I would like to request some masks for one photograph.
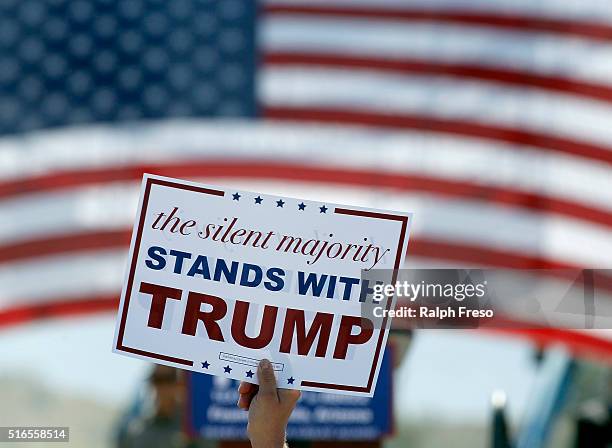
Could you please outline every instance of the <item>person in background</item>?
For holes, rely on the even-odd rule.
[[[150,413],[131,420],[123,433],[119,437],[118,448],[186,448],[194,446],[216,446],[213,442],[198,441],[197,445],[185,437],[182,431],[182,411],[185,393],[185,386],[183,378],[183,372],[171,367],[160,365],[155,365],[149,378],[149,384],[153,393],[153,407]]]
[[[257,371],[259,386],[245,382],[241,383],[238,390],[239,394],[238,407],[248,411],[248,420],[247,431],[249,439],[253,448],[281,448],[286,446],[286,427],[290,416],[300,396],[300,390],[278,389],[272,365],[269,360],[264,359],[259,364]]]
[[[574,448],[608,448],[612,447],[612,368],[607,372],[607,383],[603,394],[599,397],[588,400],[582,404],[576,424],[576,431],[574,443]]]

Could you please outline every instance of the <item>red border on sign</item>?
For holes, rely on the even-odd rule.
[[[122,310],[116,349],[122,351],[148,357],[167,361],[188,366],[193,366],[193,361],[125,346],[123,340],[129,305],[141,241],[151,188],[152,184],[218,196],[225,196],[224,191],[176,183],[170,181],[148,178],[145,187],[136,235],[124,301]],[[376,368],[380,355],[389,313],[385,313],[379,333],[377,344],[367,385],[363,386],[345,385],[301,380],[301,385],[308,387],[316,387],[324,389],[330,389],[370,393],[373,384]],[[367,218],[398,221],[402,224],[392,279],[394,285],[403,255],[402,250],[404,243],[408,221],[408,217],[399,215],[342,208],[335,208],[333,213]],[[391,301],[387,301],[386,310],[390,309]]]
[[[122,351],[189,366],[193,366],[193,361],[133,348],[124,345],[123,340],[130,299],[132,291],[134,278],[142,236],[151,187],[153,184],[218,196],[224,196],[226,192],[202,187],[179,184],[174,182],[148,178],[145,187],[143,199],[132,257],[121,317],[117,341],[116,349]]]

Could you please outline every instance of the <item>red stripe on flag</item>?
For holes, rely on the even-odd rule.
[[[110,311],[116,311],[119,303],[118,296],[112,294],[111,296],[91,297],[74,298],[69,300],[53,300],[40,303],[36,303],[0,310],[0,328],[4,327],[8,327],[38,320],[61,317],[70,317]]]
[[[550,269],[581,268],[566,263],[537,256],[518,253],[510,251],[447,241],[439,239],[435,240],[424,238],[410,238],[406,268],[410,268],[410,255],[438,260],[452,261],[510,269]]]
[[[496,329],[491,327],[484,330],[508,334],[523,338],[527,338],[531,340],[536,344],[543,347],[556,344],[564,344],[571,352],[575,356],[590,358],[594,359],[599,362],[603,362],[612,363],[612,340],[608,340],[600,337],[590,335],[589,333],[556,328],[515,328],[520,323],[515,323],[513,327],[502,328]]]
[[[131,230],[107,230],[82,233],[76,233],[46,237],[6,244],[0,247],[0,264],[33,259],[41,257],[46,257],[90,251],[113,249],[128,247],[130,242]]]
[[[262,111],[265,118],[277,120],[336,123],[386,128],[405,129],[416,129],[421,131],[473,137],[524,146],[530,146],[544,150],[580,157],[612,165],[612,148],[544,133],[496,125],[488,125],[468,120],[458,120],[444,119],[414,114],[396,114],[376,113],[333,108],[282,107],[266,106]]]
[[[74,171],[64,171],[9,181],[0,182],[0,199],[9,199],[25,194],[39,193],[115,182],[140,181],[144,172],[171,177],[184,178],[236,178],[296,181],[365,187],[394,188],[398,191],[432,193],[443,197],[464,198],[521,208],[532,211],[554,214],[612,227],[612,212],[585,205],[580,203],[517,190],[469,182],[409,174],[387,173],[373,170],[317,167],[286,162],[282,163],[255,161],[250,162],[212,159],[153,165],[138,165]]]
[[[499,267],[523,269],[582,268],[557,261],[538,256],[459,243],[423,238],[412,238],[410,242],[409,255],[434,259],[472,263]],[[0,264],[26,260],[36,258],[99,250],[128,248],[130,235],[129,229],[76,233],[32,240],[0,246]]]
[[[607,85],[586,82],[560,76],[535,74],[527,71],[504,68],[494,68],[470,64],[430,61],[422,59],[393,59],[370,56],[364,57],[336,54],[323,53],[279,52],[268,52],[263,55],[263,64],[270,66],[317,66],[418,75],[436,75],[481,80],[505,85],[536,88],[541,90],[571,95],[608,103],[612,103],[612,87]]]

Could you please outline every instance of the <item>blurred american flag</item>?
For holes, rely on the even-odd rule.
[[[115,309],[123,277],[128,242],[143,171],[286,195],[416,212],[407,266],[544,268],[549,267],[612,267],[612,4],[604,0],[561,0],[297,1],[256,3],[239,1],[159,0],[3,0],[0,4],[0,285],[0,327],[58,315],[74,315]],[[612,343],[591,333],[592,343],[611,355]]]

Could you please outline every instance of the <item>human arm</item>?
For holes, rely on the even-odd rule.
[[[285,446],[286,428],[288,420],[300,396],[300,390],[278,389],[273,368],[271,362],[264,359],[259,364],[257,371],[259,386],[250,383],[242,382],[239,388],[239,394],[238,407],[249,411],[247,432],[253,448],[281,448]]]

